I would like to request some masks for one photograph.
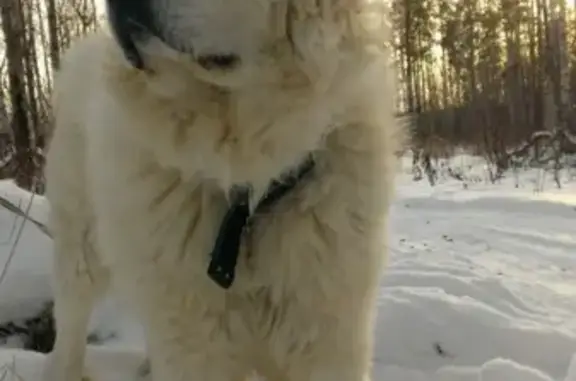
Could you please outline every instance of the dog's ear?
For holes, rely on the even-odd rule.
[[[146,68],[143,56],[137,46],[137,42],[141,42],[152,36],[157,34],[152,11],[151,0],[107,0],[108,20],[111,28],[119,45],[123,51],[126,58],[134,68],[141,70],[147,69]]]

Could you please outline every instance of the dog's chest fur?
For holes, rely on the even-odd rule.
[[[335,121],[337,112],[342,112],[343,104],[327,94],[317,94],[308,89],[258,88],[229,93],[202,85],[195,85],[190,93],[179,97],[174,103],[171,99],[141,99],[143,89],[136,88],[132,97],[134,104],[125,105],[127,110],[136,110],[130,123],[139,127],[137,131],[132,131],[136,139],[147,138],[142,144],[144,148],[154,153],[162,165],[180,170],[186,178],[199,174],[208,180],[215,181],[224,191],[238,184],[250,184],[257,191],[263,191],[270,181],[296,166],[308,153],[323,148],[323,139]],[[149,115],[142,114],[142,110],[155,110]],[[152,135],[157,139],[148,139]]]
[[[238,287],[260,286],[269,282],[276,284],[279,278],[286,278],[286,284],[295,282],[300,266],[313,266],[313,254],[307,255],[314,243],[309,230],[322,230],[327,221],[322,221],[312,212],[315,204],[321,202],[323,182],[323,167],[324,131],[328,131],[331,114],[320,107],[309,97],[288,104],[289,97],[265,100],[254,93],[249,97],[214,94],[214,103],[199,110],[182,109],[165,114],[165,120],[153,116],[133,115],[139,122],[127,123],[149,131],[155,130],[157,139],[136,142],[135,153],[142,156],[141,161],[117,159],[123,163],[133,162],[135,166],[130,168],[115,167],[114,171],[127,171],[113,177],[128,179],[123,189],[132,190],[146,189],[150,194],[142,195],[140,208],[144,208],[159,219],[138,234],[157,243],[154,255],[156,264],[170,268],[171,276],[189,279],[190,283],[209,281],[205,272],[214,241],[223,216],[230,204],[229,191],[233,185],[247,185],[253,189],[251,202],[254,206],[266,191],[271,180],[279,178],[294,168],[312,152],[318,153],[319,163],[313,174],[276,203],[264,214],[253,216],[249,229],[244,236],[238,271]],[[120,138],[115,156],[130,154]],[[132,140],[134,131],[128,131],[124,138]],[[156,158],[165,158],[168,162],[158,162]],[[138,110],[148,109],[139,105]]]

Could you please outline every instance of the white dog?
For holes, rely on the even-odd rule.
[[[368,0],[141,0],[135,2],[108,0],[111,32],[101,31],[75,44],[64,56],[56,79],[54,111],[56,123],[47,160],[47,196],[51,204],[50,222],[55,242],[55,310],[57,337],[45,376],[48,381],[78,381],[82,378],[87,324],[94,303],[111,284],[130,304],[144,327],[154,381],[242,381],[254,371],[270,381],[358,381],[370,378],[377,288],[386,250],[386,222],[392,192],[398,137],[394,116],[394,89],[382,3]]]

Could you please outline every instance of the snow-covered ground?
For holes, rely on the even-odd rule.
[[[498,184],[488,184],[486,172],[479,161],[469,157],[462,157],[451,161],[466,173],[466,182],[443,178],[434,189],[424,181],[413,182],[405,169],[399,179],[398,194],[391,216],[390,263],[382,282],[376,343],[374,381],[576,381],[576,179],[565,174],[563,189],[558,190],[551,179],[534,170],[509,175]],[[51,251],[50,239],[31,224],[26,224],[6,275],[0,282],[0,323],[34,315],[50,297],[49,266]],[[92,331],[109,338],[100,346],[90,347],[88,365],[97,381],[129,380],[142,357],[142,339],[139,327],[120,311],[120,304],[110,299],[97,310],[92,323]],[[20,377],[26,381],[37,381],[44,355],[15,349],[0,350],[0,378]],[[0,210],[0,270],[9,258],[21,221],[5,210]],[[0,182],[0,195],[26,207],[30,195],[16,188],[9,182]],[[35,197],[31,216],[44,220],[47,206],[41,197]],[[17,339],[4,346],[17,346]]]

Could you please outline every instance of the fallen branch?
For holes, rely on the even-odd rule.
[[[9,211],[19,216],[32,223],[40,230],[46,235],[52,239],[52,236],[48,229],[46,225],[40,222],[29,216],[29,212],[28,214],[27,211],[23,210],[19,207],[4,197],[0,196],[0,205]]]
[[[28,204],[26,211],[21,212],[26,216],[20,225],[17,235],[9,253],[8,257],[0,274],[0,284],[3,282],[8,272],[8,270],[16,253],[16,249],[18,245],[20,239],[22,235],[24,226],[27,220],[28,215],[32,205],[34,195],[32,195]]]

